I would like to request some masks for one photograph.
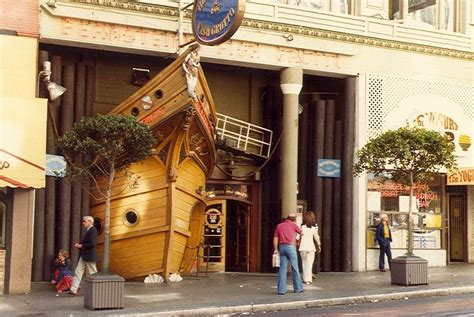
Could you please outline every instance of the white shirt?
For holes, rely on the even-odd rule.
[[[299,249],[299,251],[316,251],[315,245],[315,241],[317,245],[321,246],[320,239],[318,232],[318,226],[316,225],[310,228],[309,229],[306,225],[302,225],[303,236],[297,238],[301,238]]]

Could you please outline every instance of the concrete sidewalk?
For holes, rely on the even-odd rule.
[[[474,293],[474,265],[460,264],[441,268],[429,268],[428,285],[406,287],[390,285],[390,272],[320,273],[312,285],[305,285],[305,292],[298,294],[291,293],[293,288],[289,287],[289,293],[283,296],[276,294],[277,274],[225,273],[214,273],[205,278],[196,279],[191,277],[185,277],[183,281],[176,283],[152,285],[135,282],[126,282],[125,289],[124,310],[110,310],[90,311],[84,308],[84,299],[82,294],[75,296],[66,295],[56,296],[52,285],[48,283],[33,283],[34,290],[32,294],[1,296],[0,309],[0,316],[207,316],[236,313],[272,311],[312,307],[420,297],[442,296],[466,293]]]

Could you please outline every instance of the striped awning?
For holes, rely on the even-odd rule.
[[[47,100],[38,98],[28,99],[4,97],[0,97],[0,187],[39,188],[45,188],[45,171],[47,116]]]

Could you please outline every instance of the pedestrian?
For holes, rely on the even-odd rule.
[[[301,227],[303,235],[299,240],[299,250],[302,262],[303,274],[303,282],[306,284],[312,284],[312,270],[316,252],[319,254],[321,251],[321,245],[320,238],[318,232],[318,227],[316,221],[315,214],[312,212],[307,212],[304,218],[304,222]]]
[[[93,274],[97,272],[96,262],[98,259],[96,252],[97,235],[98,235],[96,228],[94,226],[94,218],[90,216],[84,216],[82,220],[82,224],[86,231],[85,235],[81,242],[74,245],[79,251],[79,258],[71,288],[69,289],[68,294],[72,295],[76,294],[83,275],[87,267],[89,274]]]
[[[292,271],[293,287],[295,293],[300,293],[304,291],[302,282],[298,266],[298,261],[296,245],[296,234],[304,235],[301,229],[295,222],[296,218],[296,214],[289,214],[287,218],[282,221],[276,228],[273,240],[274,250],[274,254],[280,254],[280,265],[279,269],[277,290],[278,294],[283,295],[287,292],[287,287],[286,283],[287,275],[287,267],[289,261],[290,263]]]
[[[63,249],[59,249],[57,258],[53,261],[53,279],[51,282],[55,285],[57,293],[61,293],[70,289],[74,275],[71,269],[71,260],[67,251]]]
[[[392,258],[391,250],[391,246],[392,238],[391,231],[388,224],[388,218],[387,214],[380,214],[380,222],[376,228],[376,239],[378,243],[380,248],[379,263],[379,270],[382,272],[386,272],[385,267],[385,253],[387,256],[389,265],[390,267],[390,262]]]

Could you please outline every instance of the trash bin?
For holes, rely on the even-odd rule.
[[[428,262],[427,260],[417,256],[412,256],[404,255],[391,260],[390,263],[391,279],[391,283],[394,284],[407,286],[428,284]]]
[[[107,309],[123,309],[124,287],[125,279],[119,275],[111,274],[102,274],[94,274],[84,279],[84,305],[88,310]]]

